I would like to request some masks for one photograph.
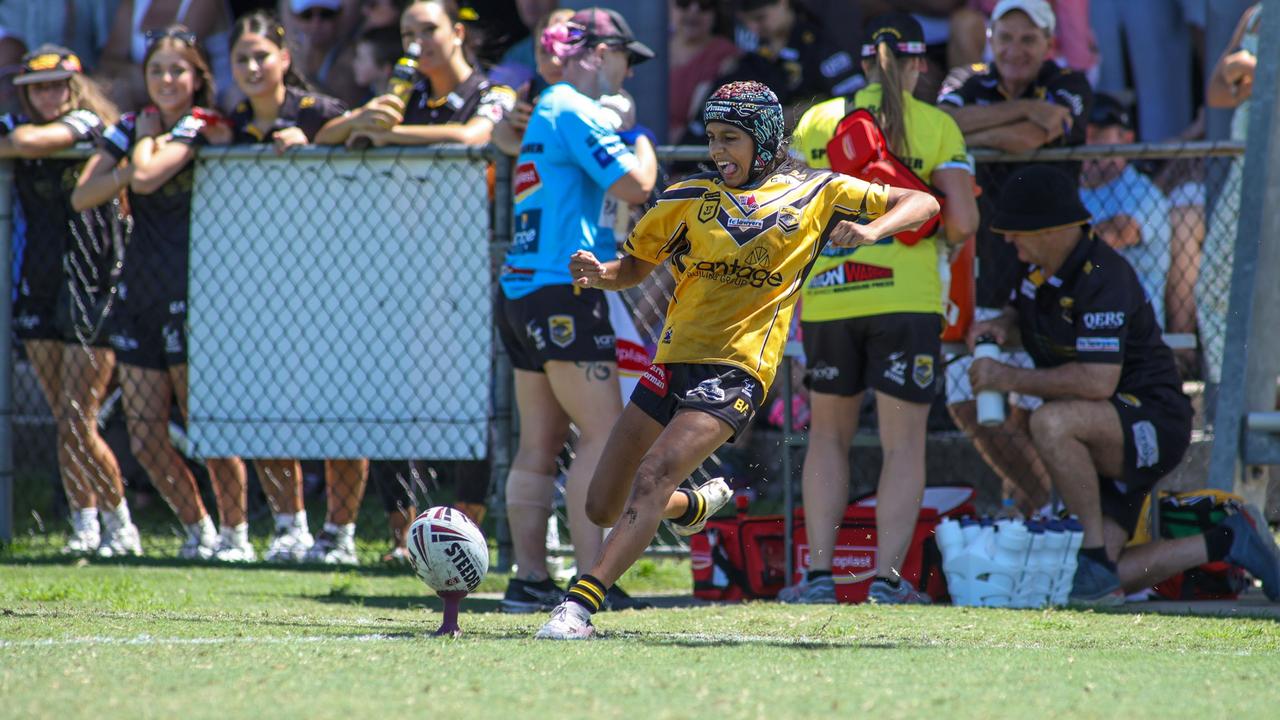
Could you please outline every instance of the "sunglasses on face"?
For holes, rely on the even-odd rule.
[[[330,21],[334,20],[337,16],[339,12],[325,8],[312,8],[298,14],[299,18],[304,21],[309,22],[315,19]]]
[[[189,46],[194,47],[198,37],[193,33],[189,31],[177,30],[147,30],[144,36],[147,48],[149,48],[161,40],[168,39],[173,39],[181,42]]]
[[[676,6],[682,10],[686,10],[693,7],[703,12],[708,12],[714,10],[715,6],[715,0],[675,0]]]

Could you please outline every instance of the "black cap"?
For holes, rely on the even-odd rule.
[[[655,54],[648,46],[637,40],[629,25],[621,14],[611,8],[591,7],[576,12],[569,22],[579,25],[587,31],[588,46],[593,42],[612,42],[624,46],[630,53],[630,63],[634,65],[653,58]]]
[[[64,47],[52,44],[44,44],[23,56],[21,72],[13,80],[13,85],[21,85],[62,80],[83,72],[80,60],[72,51]]]
[[[895,55],[899,57],[911,57],[926,55],[926,45],[923,30],[919,22],[910,15],[902,13],[891,13],[874,18],[868,25],[868,30],[861,48],[862,58],[874,57],[877,53],[877,46],[882,42],[888,42]]]
[[[1133,123],[1129,105],[1116,96],[1096,92],[1089,118],[1089,124],[1103,127],[1118,126],[1128,130],[1133,130]]]
[[[1060,169],[1047,165],[1031,165],[1018,170],[1007,179],[1001,189],[991,227],[992,232],[1004,234],[1013,233],[1034,233],[1084,225],[1093,219],[1080,200],[1077,184],[1072,177]]]

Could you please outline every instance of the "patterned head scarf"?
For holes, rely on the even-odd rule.
[[[703,115],[703,123],[721,122],[736,126],[752,137],[755,145],[754,156],[748,182],[756,182],[780,155],[785,134],[785,123],[782,108],[775,93],[762,83],[751,81],[737,81],[721,86],[707,100]]]

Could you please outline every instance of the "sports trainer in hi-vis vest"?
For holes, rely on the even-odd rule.
[[[1172,351],[1164,342],[1151,305],[1132,266],[1092,233],[1090,215],[1080,201],[1074,179],[1061,170],[1039,164],[1014,173],[1004,186],[991,227],[1016,249],[1020,261],[1029,265],[999,318],[974,324],[969,336],[970,348],[978,336],[989,335],[1002,345],[1018,338],[1033,360],[1034,368],[1014,367],[989,358],[975,359],[968,373],[975,391],[1017,392],[1045,399],[1028,419],[1030,437],[1068,511],[1078,516],[1085,532],[1071,594],[1071,602],[1114,605],[1124,602],[1125,593],[1143,589],[1186,569],[1220,559],[1241,566],[1260,579],[1269,599],[1280,599],[1280,557],[1258,510],[1232,515],[1206,534],[1125,547],[1137,524],[1144,500],[1158,481],[1178,465],[1189,445],[1194,410],[1182,390]]]
[[[624,245],[625,258],[604,263],[588,250],[574,253],[569,267],[575,286],[619,289],[636,285],[661,264],[667,265],[677,281],[655,360],[614,427],[591,484],[586,510],[597,524],[614,527],[595,562],[573,586],[536,637],[552,639],[583,639],[593,635],[592,613],[600,609],[609,587],[643,554],[663,518],[672,520],[679,532],[692,534],[733,495],[720,478],[694,490],[676,488],[715,450],[747,427],[767,392],[780,362],[794,306],[803,282],[824,246],[865,245],[920,226],[938,211],[938,203],[928,194],[869,184],[851,177],[805,168],[788,158],[782,108],[771,89],[757,82],[735,82],[721,87],[708,99],[704,111],[710,155],[718,169],[672,185],[642,219]]]

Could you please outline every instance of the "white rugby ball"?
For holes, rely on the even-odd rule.
[[[409,528],[407,542],[411,562],[418,577],[436,592],[451,591],[471,592],[476,589],[487,573],[489,558],[487,542],[480,530],[470,518],[457,509],[441,506],[429,508],[419,515]]]

